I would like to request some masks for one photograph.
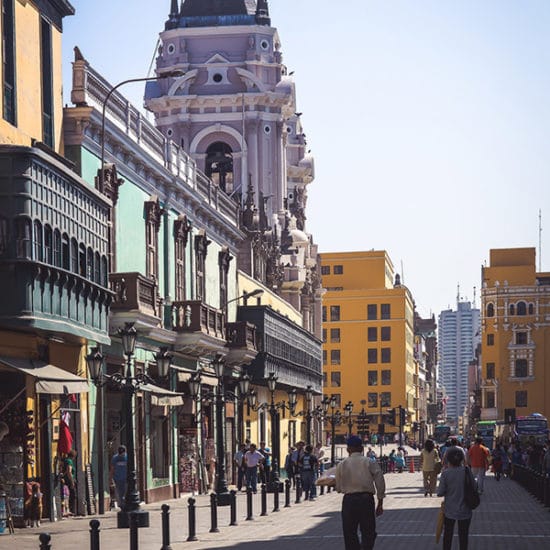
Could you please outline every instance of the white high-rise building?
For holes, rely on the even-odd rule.
[[[439,381],[445,388],[447,397],[446,404],[446,414],[447,422],[457,426],[459,416],[461,416],[468,402],[468,365],[475,356],[475,349],[480,340],[480,310],[473,308],[470,302],[459,302],[457,304],[457,310],[445,310],[440,313],[439,318],[438,340],[440,357],[439,362]]]

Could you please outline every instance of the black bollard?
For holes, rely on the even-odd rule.
[[[274,503],[273,512],[278,512],[280,511],[279,506],[279,489],[280,485],[277,481],[274,486],[274,490],[273,494],[274,496]]]
[[[246,492],[247,498],[247,515],[246,520],[253,520],[253,506],[252,495],[253,497],[252,488],[248,487]]]
[[[196,532],[196,511],[195,504],[196,500],[193,498],[188,498],[188,519],[189,533],[187,541],[197,541]]]
[[[100,522],[96,519],[94,519],[89,522],[90,528],[90,550],[100,550],[100,534],[99,536],[100,528]]]
[[[137,514],[131,513],[129,514],[130,526],[129,524],[130,535],[130,550],[138,550],[139,548],[138,534],[139,530],[138,525],[138,518]]]
[[[162,524],[162,546],[160,550],[172,550],[170,543],[170,506],[166,504],[161,505],[162,514],[161,512]]]
[[[235,490],[231,490],[230,493],[230,526],[236,526],[237,524],[237,505],[236,494],[237,494]]]
[[[301,492],[302,494],[301,487],[301,476],[297,475],[296,478],[296,498],[295,503],[300,503],[301,501]]]
[[[267,493],[266,484],[262,482],[261,489],[261,516],[266,516],[267,514]]]
[[[39,549],[42,550],[51,550],[51,544],[50,546],[51,536],[47,533],[41,533],[39,536],[40,545]]]
[[[210,496],[211,523],[211,527],[209,532],[214,533],[219,531],[217,524],[217,496],[214,492]]]
[[[290,497],[291,483],[289,479],[285,479],[285,508],[291,506],[290,501]]]

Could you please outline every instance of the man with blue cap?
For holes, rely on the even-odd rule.
[[[385,495],[385,483],[383,474],[377,462],[371,460],[363,455],[363,446],[361,438],[352,435],[347,441],[347,449],[349,456],[337,465],[335,479],[337,492],[344,493],[342,504],[342,522],[345,546],[345,550],[373,550],[376,538],[376,516],[383,514],[383,499]],[[376,492],[378,503],[375,509],[374,496]],[[358,527],[361,532],[361,543],[358,536]]]

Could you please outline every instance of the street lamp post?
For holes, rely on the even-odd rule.
[[[216,356],[212,363],[218,382],[215,394],[211,392],[201,393],[200,389],[201,381],[200,372],[194,374],[189,383],[189,387],[191,396],[196,402],[213,400],[215,404],[215,424],[216,446],[216,485],[215,490],[218,506],[228,506],[231,502],[231,495],[228,489],[226,477],[225,436],[225,404],[226,400],[243,400],[248,396],[249,390],[250,378],[246,375],[240,377],[239,384],[239,394],[225,390],[224,377],[225,360],[220,356]]]
[[[353,420],[352,412],[353,414],[353,404],[350,400],[344,407],[344,413],[347,419],[348,431],[348,436],[349,438],[352,434]]]
[[[297,404],[297,391],[294,387],[289,393],[289,404],[290,414],[294,417],[301,416],[305,416],[306,422],[306,445],[312,445],[311,436],[311,429],[312,419],[316,412],[312,410],[313,396],[312,386],[308,385],[305,391],[306,407],[305,411],[300,411],[299,413],[295,413],[295,409]]]
[[[140,509],[140,499],[137,487],[134,422],[134,397],[141,385],[151,381],[150,377],[146,374],[132,374],[132,357],[135,351],[138,333],[132,323],[126,323],[124,328],[118,330],[122,342],[123,352],[126,357],[125,372],[107,376],[102,374],[102,362],[96,352],[89,355],[87,360],[93,382],[97,387],[109,382],[117,386],[123,393],[123,408],[125,416],[127,459],[127,484],[124,505],[117,517],[117,528],[128,528],[131,522],[130,516],[134,516],[137,527],[149,527],[149,512]],[[160,378],[167,378],[170,365],[171,356],[163,350],[156,358]],[[99,449],[101,455],[104,449]]]
[[[340,411],[336,411],[337,400],[335,395],[332,395],[329,399],[328,395],[322,402],[323,410],[327,419],[331,425],[331,466],[334,467],[335,465],[335,426],[341,424],[342,418]],[[329,416],[326,416],[330,405],[331,413]]]

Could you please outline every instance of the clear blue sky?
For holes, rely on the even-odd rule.
[[[458,282],[463,296],[472,299],[475,285],[479,304],[480,266],[489,259],[489,248],[528,246],[538,247],[538,209],[543,213],[542,269],[550,272],[550,2],[546,0],[270,0],[272,23],[279,31],[285,63],[295,74],[299,109],[316,163],[316,181],[309,187],[308,228],[323,251],[386,249],[411,291],[422,316],[455,305]],[[77,44],[90,63],[112,83],[148,74],[157,39],[169,12],[170,0],[71,0],[78,13],[64,22],[65,90],[68,102],[72,48]],[[121,90],[136,104],[141,106],[142,86],[136,85]]]

